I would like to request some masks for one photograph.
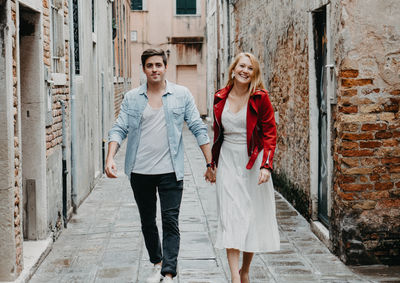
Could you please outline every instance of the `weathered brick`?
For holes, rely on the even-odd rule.
[[[344,96],[351,96],[349,97],[357,95],[357,89],[344,89],[346,90],[341,90],[341,95]]]
[[[381,164],[381,162],[379,158],[361,158],[360,162],[361,164],[361,166],[370,167],[368,166],[373,166]]]
[[[387,124],[382,123],[378,123],[376,124],[364,124],[361,126],[361,130],[363,131],[367,131],[382,130],[386,130],[387,128]]]
[[[391,165],[389,168],[389,172],[392,173],[400,173],[400,164],[396,165]]]
[[[356,78],[358,76],[359,72],[358,70],[350,69],[348,70],[342,70],[339,75],[339,77],[346,78]]]
[[[346,149],[358,149],[359,147],[358,142],[343,141],[341,144],[341,148]]]
[[[338,194],[339,198],[344,199],[342,200],[347,200],[349,201],[357,199],[357,195],[355,193],[343,192],[339,192]]]
[[[350,175],[366,175],[372,173],[373,173],[373,168],[345,168],[341,171],[343,171],[343,174]]]
[[[358,131],[358,130],[360,126],[359,124],[355,123],[342,123],[340,128],[341,128],[342,131],[346,131],[353,132]]]
[[[348,166],[352,167],[356,167],[359,166],[359,160],[355,158],[342,158],[342,162]]]
[[[382,131],[375,133],[375,139],[387,139],[392,137],[393,135],[393,133],[388,131]]]
[[[367,200],[365,201],[364,201],[357,203],[352,206],[353,209],[366,210],[371,210],[375,208],[377,203],[376,201],[371,200]]]
[[[375,173],[379,174],[380,173],[385,173],[387,172],[387,168],[384,166],[378,166],[374,167],[372,171]]]
[[[343,184],[339,187],[344,191],[366,191],[374,189],[372,188],[374,187],[370,184]]]
[[[342,139],[345,140],[369,140],[374,138],[373,134],[371,133],[363,133],[359,134],[353,133],[343,133],[342,135]]]
[[[350,157],[354,157],[369,156],[373,156],[374,154],[373,150],[365,149],[363,150],[343,150],[338,153],[342,154],[343,156]]]
[[[356,106],[339,106],[339,112],[347,114],[356,113],[358,113],[358,107]]]
[[[377,200],[381,199],[385,199],[389,197],[389,192],[387,191],[379,191],[377,192],[365,192],[361,193],[361,198],[364,199]]]
[[[369,85],[373,84],[373,79],[341,79],[342,86],[345,87],[355,87],[360,86]]]
[[[360,148],[376,148],[382,146],[382,142],[380,141],[360,141]]]
[[[381,164],[400,164],[400,157],[393,157],[391,158],[382,158],[381,162],[383,163]]]
[[[380,180],[380,175],[378,174],[370,174],[369,178],[371,182],[372,181],[376,181]]]
[[[384,111],[387,112],[398,112],[399,110],[399,104],[387,104],[385,105],[384,106]]]
[[[383,112],[385,113],[373,114],[361,114],[359,113],[351,115],[348,115],[341,113],[340,118],[341,121],[344,122],[353,122],[351,123],[360,122],[374,122],[378,120],[380,114],[381,116],[382,114],[382,120],[389,121],[390,121],[394,120],[394,114],[392,113],[388,113],[393,115],[392,117],[386,115],[387,112]]]
[[[387,199],[378,201],[377,207],[375,208],[379,209],[382,209],[396,207],[400,207],[400,198],[396,199]]]
[[[376,113],[383,112],[384,108],[382,105],[372,104],[374,105],[361,105],[360,108],[360,112],[363,113]]]
[[[387,139],[382,141],[383,143],[382,145],[385,147],[395,147],[399,145],[399,141],[395,139]]]
[[[387,121],[390,122],[395,120],[396,118],[394,113],[387,112],[383,112],[383,113],[378,114],[378,118],[383,121]]]
[[[338,178],[338,180],[339,184],[348,183],[354,183],[356,179],[356,178],[352,176],[340,175]]]
[[[375,183],[375,190],[389,190],[393,188],[394,186],[395,185],[391,182],[388,182],[384,183]]]

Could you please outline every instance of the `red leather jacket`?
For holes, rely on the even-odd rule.
[[[260,151],[264,150],[261,168],[273,169],[273,158],[276,145],[276,136],[277,134],[273,108],[266,90],[258,90],[249,97],[247,109],[247,146],[249,161],[246,167],[247,169],[251,169]],[[218,160],[221,147],[224,139],[223,130],[223,126],[221,122],[221,118],[228,94],[232,87],[226,87],[218,91],[217,91],[214,97],[214,143],[212,149],[213,162],[218,166]]]

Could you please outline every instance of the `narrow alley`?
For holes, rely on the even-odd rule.
[[[104,177],[80,207],[77,215],[73,216],[68,225],[54,244],[52,250],[40,266],[30,281],[31,283],[58,282],[144,282],[151,267],[140,230],[140,220],[128,179],[122,172],[125,145],[117,155],[117,163],[119,170],[119,178],[115,180]],[[185,163],[184,196],[180,215],[181,249],[179,258],[177,282],[186,283],[195,282],[228,283],[229,271],[224,251],[214,249],[213,244],[215,233],[217,216],[214,185],[205,182],[203,178],[204,161],[200,150],[190,132],[185,129]],[[251,282],[355,282],[374,282],[361,277],[354,273],[327,249],[310,230],[309,223],[286,201],[277,192],[276,196],[277,212],[281,236],[281,251],[274,253],[256,254],[251,274]]]

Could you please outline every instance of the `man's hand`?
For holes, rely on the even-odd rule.
[[[270,177],[270,170],[265,168],[261,168],[260,171],[258,183],[259,186],[260,184],[268,182],[268,181]]]
[[[117,178],[117,168],[113,158],[108,158],[106,162],[106,167],[105,169],[107,177],[112,178]]]
[[[215,183],[216,179],[216,169],[212,169],[211,167],[208,167],[204,175],[206,181],[211,183]]]
[[[117,168],[114,159],[114,157],[119,147],[118,143],[114,141],[108,143],[108,151],[106,159],[106,167],[105,169],[107,177],[112,178],[117,178]]]

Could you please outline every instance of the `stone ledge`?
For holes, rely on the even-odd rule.
[[[325,246],[330,250],[332,250],[332,244],[330,240],[329,233],[329,231],[321,222],[317,221],[310,221],[310,226],[311,230],[318,238],[318,239],[322,241]]]
[[[23,241],[23,255],[24,268],[20,275],[15,281],[7,282],[2,281],[2,283],[23,283],[28,282],[33,275],[36,271],[42,262],[50,252],[53,246],[53,236],[51,233],[48,238],[44,240],[34,241]]]

